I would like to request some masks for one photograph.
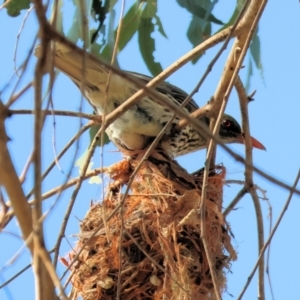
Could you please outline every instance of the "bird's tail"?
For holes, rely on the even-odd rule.
[[[59,42],[54,42],[51,46],[53,50],[48,52],[47,57],[48,60],[47,63],[50,67],[51,58],[50,53],[53,52],[53,66],[65,74],[72,79],[75,83],[79,85],[83,84],[92,88],[106,83],[108,74],[108,72],[105,67],[100,64],[95,62],[88,55],[83,55],[75,50],[70,48],[66,45]],[[35,49],[34,55],[41,58],[42,50],[42,45],[38,45]]]

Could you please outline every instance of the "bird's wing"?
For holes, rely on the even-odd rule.
[[[173,97],[177,102],[178,106],[179,105],[185,100],[188,95],[186,92],[179,88],[169,83],[164,81],[154,88],[159,92],[165,95],[169,95]],[[152,77],[133,72],[127,72],[142,80],[146,84],[153,79]],[[185,105],[186,108],[190,113],[198,109],[199,107],[196,102],[195,102],[192,98],[186,106]]]
[[[95,62],[90,58],[88,52],[84,60],[84,56],[64,44],[56,42],[50,46],[54,49],[53,60],[54,67],[66,74],[69,77],[80,87],[82,84],[92,89],[98,89],[102,87],[104,89],[107,82],[108,70],[100,63]],[[184,101],[188,94],[179,88],[167,82],[161,82],[155,89],[162,94],[171,96],[177,103],[179,105]],[[110,83],[114,85],[113,91],[118,94],[118,85],[121,93],[123,93],[127,80],[115,75],[114,77],[118,78],[116,84]],[[126,72],[139,79],[146,84],[154,78],[134,72]],[[191,113],[199,108],[195,101],[192,98],[185,107]],[[41,45],[38,45],[35,50],[35,54],[37,57],[41,56]],[[85,66],[85,72],[83,72],[83,66]],[[50,62],[51,55],[49,55],[48,57]]]
[[[83,83],[87,86],[91,88],[95,88],[102,84],[106,84],[108,73],[104,66],[91,60],[88,55],[84,59],[84,56],[65,45],[58,42],[52,43],[53,53],[53,61],[54,67],[61,71],[71,78],[75,83],[79,85]],[[35,49],[35,54],[37,57],[41,56],[42,49],[40,44]],[[49,54],[48,56],[49,64],[51,58]],[[83,72],[83,66],[85,66],[85,72]]]

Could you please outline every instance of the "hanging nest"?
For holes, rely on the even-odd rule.
[[[160,153],[155,153],[142,165],[131,186],[130,193],[121,205],[123,184],[128,182],[129,177],[140,161],[140,157],[115,164],[109,171],[112,182],[102,203],[94,203],[80,225],[79,239],[75,248],[69,255],[71,259],[81,250],[78,260],[71,268],[72,274],[71,281],[73,285],[72,300],[80,296],[85,300],[130,299],[216,299],[208,263],[201,237],[200,199],[202,184],[202,172],[190,175],[175,162],[170,160]],[[236,254],[231,245],[228,233],[228,226],[222,214],[222,195],[225,173],[225,168],[220,166],[211,172],[208,180],[205,217],[206,238],[220,293],[226,288],[225,272],[229,267],[231,261],[236,259]]]

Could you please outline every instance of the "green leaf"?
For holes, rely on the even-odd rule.
[[[100,56],[100,50],[101,52],[102,45],[95,42],[91,44],[90,49],[91,53],[97,57],[102,58],[103,58],[101,54]]]
[[[233,13],[231,17],[227,23],[219,29],[216,33],[217,33],[223,30],[232,25],[233,25],[239,14],[239,10],[236,8]]]
[[[206,7],[200,6],[198,0],[177,0],[177,2],[180,6],[185,8],[194,16],[196,16],[204,20],[215,23],[216,24],[221,25],[225,24],[220,20],[218,19],[212,14],[211,13],[212,8],[212,4],[210,1],[206,2]]]
[[[247,0],[238,0],[237,3],[237,10],[240,11],[244,5],[246,1]]]
[[[195,47],[211,36],[211,23],[203,20],[196,16],[193,16],[190,24],[188,30],[187,34],[188,38],[194,47]],[[201,55],[191,61],[195,64],[201,56]]]
[[[161,34],[163,36],[166,38],[167,38],[167,36],[163,28],[160,18],[156,15],[154,18],[156,22],[155,26],[156,25],[158,26],[158,30]]]
[[[137,32],[140,22],[142,11],[140,5],[137,4],[139,3],[134,3],[136,4],[133,4],[124,17],[122,23],[122,30],[118,44],[118,51],[120,52],[124,49],[128,42],[132,39],[133,35]],[[116,34],[118,27],[115,32],[115,34]]]
[[[157,1],[155,0],[149,0],[151,1],[147,1],[145,7],[144,6],[142,17],[145,18],[154,18],[156,16],[157,12]]]
[[[82,169],[85,164],[87,156],[88,156],[88,149],[86,149],[82,155],[76,160],[75,165],[75,166],[79,168],[79,174],[83,173],[82,172]],[[89,183],[91,184],[95,183],[96,184],[101,184],[102,182],[101,178],[97,176],[93,176],[89,179]],[[87,169],[87,171],[93,170],[92,169],[93,164],[94,166],[94,162],[91,160]]]
[[[99,130],[101,126],[102,125],[95,125],[91,127],[89,131],[90,139],[90,144],[91,144],[95,136]],[[110,141],[106,133],[104,133],[103,145],[105,145],[109,143]],[[99,139],[97,143],[97,146],[101,147],[101,139]]]
[[[8,15],[9,15],[13,17],[17,17],[16,16],[20,15],[21,10],[25,9],[29,9],[30,5],[30,1],[28,0],[9,0],[4,2],[4,7],[6,7]]]
[[[155,50],[155,42],[151,35],[154,31],[154,25],[152,22],[152,18],[142,18],[140,22],[140,25],[138,31],[138,38],[140,50],[143,58],[149,70],[152,74],[154,77],[158,74],[163,71],[161,64],[154,61],[154,57],[153,53]]]
[[[252,60],[249,54],[249,60],[247,74],[246,80],[245,87],[246,92],[248,93],[250,88],[250,80],[253,74],[253,67]]]
[[[114,8],[110,13],[110,17],[108,27],[108,32],[106,45],[101,53],[101,57],[108,61],[106,62],[111,62],[113,49],[115,42],[115,38],[114,23],[116,15]]]
[[[255,32],[249,48],[249,59],[248,70],[246,80],[245,88],[248,93],[250,86],[251,82],[251,78],[253,75],[253,62],[258,70],[260,71],[260,75],[263,81],[264,81],[263,69],[261,57],[260,44],[260,40],[258,34],[258,28]]]
[[[158,27],[158,31],[166,38],[167,38],[167,36],[163,28],[162,23],[158,15],[157,14],[157,1],[155,0],[151,0],[153,1],[148,1],[144,8],[144,9],[141,16],[143,18],[155,20],[155,25],[159,26]]]
[[[139,4],[135,3],[136,4],[133,4],[124,17],[122,21],[122,30],[118,44],[118,51],[121,52],[137,31],[140,23],[140,19],[142,11]],[[107,43],[103,49],[101,53],[105,58],[109,57],[109,53],[112,53],[113,45]],[[114,36],[115,38],[118,28],[114,31]]]
[[[260,40],[258,34],[258,29],[257,29],[253,37],[252,41],[250,45],[250,52],[253,59],[258,70],[260,70],[260,72],[263,79],[263,68],[261,58],[260,44]]]
[[[76,8],[74,13],[72,25],[67,34],[68,39],[74,43],[75,45],[79,39],[82,35],[82,29],[80,25],[81,16],[80,15],[80,11],[79,7],[75,4]]]
[[[237,18],[244,4],[245,0],[238,0],[237,3],[237,5],[232,15],[227,23],[221,28],[217,31],[217,33],[223,30],[232,25],[233,25]]]

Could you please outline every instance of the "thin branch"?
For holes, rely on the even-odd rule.
[[[237,77],[235,82],[235,86],[238,94],[239,99],[242,118],[242,129],[244,134],[245,144],[246,163],[245,174],[245,189],[251,194],[256,214],[258,237],[258,252],[259,254],[264,244],[264,227],[262,213],[259,199],[253,181],[253,169],[252,146],[249,124],[248,105],[249,101],[246,93],[242,83],[239,77]],[[260,261],[259,269],[258,284],[259,294],[258,298],[262,300],[265,299],[264,284],[264,256]]]
[[[86,119],[91,120],[100,124],[101,124],[101,116],[92,114],[88,114],[79,112],[66,111],[54,110],[42,110],[42,113],[47,116],[51,115],[64,116],[74,117]],[[34,110],[24,109],[16,109],[14,110],[9,110],[9,111],[13,116],[14,114],[21,115],[34,114]]]
[[[9,279],[0,285],[0,289],[4,288],[6,286],[14,280],[19,276],[22,274],[31,267],[31,264],[29,264],[26,266],[25,267],[15,274]]]
[[[64,236],[65,230],[72,210],[77,196],[86,173],[91,159],[96,147],[100,137],[102,133],[103,125],[102,125],[95,136],[91,144],[85,161],[80,171],[80,175],[73,192],[66,211],[61,228],[55,246],[54,261],[54,265],[56,265],[57,264],[58,254],[61,242]]]
[[[86,172],[86,174],[80,176],[72,179],[69,181],[47,192],[42,195],[42,200],[45,200],[57,194],[63,193],[61,192],[67,189],[71,187],[78,183],[81,180],[85,180],[98,175],[101,174],[102,174],[108,171],[108,168],[104,168],[97,168],[88,172]],[[28,202],[30,205],[34,204],[34,199]]]
[[[32,151],[28,158],[26,162],[22,172],[20,176],[19,175],[19,180],[21,184],[23,184],[26,178],[27,173],[29,169],[33,159],[33,153]]]
[[[30,89],[28,88],[31,88],[33,83],[31,82],[28,83],[28,84],[17,93],[12,95],[9,100],[6,104],[7,109],[8,108],[14,103],[22,96],[24,95],[22,94],[26,94],[24,93]]]
[[[31,210],[23,191],[18,177],[15,170],[8,150],[6,145],[8,140],[5,129],[4,121],[7,116],[8,112],[5,108],[1,101],[0,103],[0,184],[4,186],[16,215],[22,234],[24,241],[31,234],[33,226],[32,221]],[[33,250],[32,244],[29,244],[29,248],[32,254]]]
[[[116,36],[115,44],[114,44],[111,62],[111,65],[114,65],[116,57],[119,42],[122,30],[124,12],[125,8],[125,0],[121,0],[121,8]],[[123,261],[122,260],[122,253],[123,235],[124,223],[123,214],[123,210],[122,212],[121,210],[120,215],[122,219],[120,231],[119,248],[119,262]],[[120,300],[121,282],[122,265],[120,262],[119,267],[119,269],[117,281],[117,300]],[[106,84],[105,93],[104,111],[106,111],[106,108],[108,99],[108,91],[111,79],[112,73],[112,71],[109,71],[109,72]],[[104,204],[103,209],[103,217],[104,223],[106,219],[106,217],[105,219],[106,213],[106,208]],[[101,145],[104,145],[104,133],[102,133],[101,136]],[[102,163],[104,162],[103,151],[101,151]],[[105,115],[104,113],[103,120],[104,125],[105,123]],[[105,222],[105,228],[107,229],[107,224]],[[107,236],[109,236],[108,231],[107,232]],[[103,190],[103,196],[104,194],[104,188]]]
[[[252,271],[248,277],[247,281],[237,300],[241,300],[249,285],[260,263],[261,258],[262,258],[274,235],[286,211],[287,210],[293,196],[294,192],[295,189],[299,181],[300,177],[300,170],[299,168],[295,181],[293,185],[293,189],[291,190],[289,195],[278,219],[270,235],[266,241],[266,242],[260,252],[260,254],[256,263]]]
[[[48,273],[46,274],[49,275],[51,277],[52,281],[52,282],[59,291],[60,292],[59,294],[60,298],[65,300],[69,300],[67,296],[64,291],[64,289],[61,284],[61,282],[58,277],[54,267],[49,256],[49,254],[43,246],[39,246],[41,247],[35,248],[35,249],[40,257]],[[57,299],[56,297],[52,299]]]
[[[34,246],[33,259],[33,269],[35,277],[36,294],[36,298],[39,299],[51,300],[56,298],[55,290],[54,286],[55,282],[51,276],[52,274],[47,266],[47,263],[50,259],[49,255],[44,248],[45,243],[43,229],[43,223],[38,221],[43,217],[42,210],[41,187],[42,180],[41,177],[41,159],[42,155],[41,146],[41,137],[44,121],[45,119],[42,113],[42,75],[46,61],[47,51],[46,51],[49,41],[46,34],[44,33],[42,27],[41,32],[41,36],[42,42],[45,47],[41,54],[41,56],[38,60],[35,68],[34,79],[35,92],[34,101],[34,109],[35,113],[34,124],[34,148],[33,152],[34,174],[34,189],[35,201],[32,212],[34,228],[33,242]],[[37,14],[42,14],[45,16],[46,11],[41,1],[34,0]],[[43,253],[43,258],[41,257],[41,253]]]
[[[13,59],[14,63],[14,69],[17,76],[19,77],[17,68],[16,67],[16,62],[17,50],[20,37],[22,30],[24,29],[25,23],[30,13],[34,7],[34,5],[32,5],[27,11],[24,17],[22,22],[18,33],[16,37],[16,41],[14,53]]]
[[[248,192],[244,186],[238,193],[228,206],[224,211],[223,214],[224,217],[228,217],[227,216],[233,209],[236,205],[246,194]]]
[[[92,122],[89,122],[80,129],[66,145],[62,150],[57,156],[55,160],[51,163],[47,169],[43,174],[42,176],[42,180],[44,180],[56,164],[56,161],[62,158],[62,157],[67,151],[74,143],[77,139],[78,140],[81,135],[92,126],[96,123]],[[31,196],[33,191],[32,191],[27,195],[27,199],[29,199]]]
[[[31,54],[33,50],[37,38],[36,36],[32,44],[31,48],[28,52],[28,54],[25,59],[23,63],[20,68],[23,71],[21,75],[19,76],[17,81],[13,89],[10,97],[7,103],[6,102],[6,107],[9,108],[21,95],[21,93],[23,93],[29,89],[29,87],[34,83],[32,82],[26,85],[16,96],[15,93],[15,92],[21,81],[25,71],[28,65],[29,61],[31,57]]]

